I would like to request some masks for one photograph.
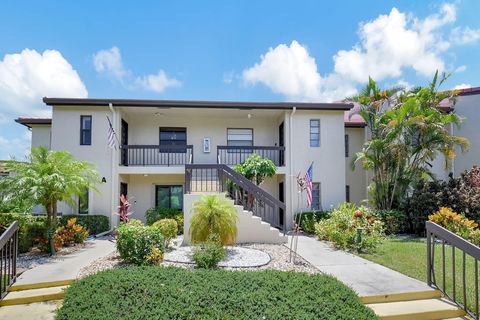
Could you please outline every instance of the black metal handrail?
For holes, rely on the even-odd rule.
[[[238,164],[244,161],[251,155],[255,153],[259,155],[264,158],[267,158],[273,161],[276,166],[284,166],[285,154],[285,147],[275,146],[217,146],[217,162],[220,164],[233,165]]]
[[[15,221],[0,235],[0,299],[3,299],[6,294],[7,294],[8,290],[16,280],[16,266],[18,251],[18,238],[19,226],[17,221]]]
[[[190,164],[185,166],[185,177],[186,181],[185,188],[185,193],[198,192],[225,192],[234,200],[236,205],[242,205],[244,209],[250,211],[255,215],[279,229],[284,230],[285,224],[285,204],[268,193],[240,174],[231,169],[229,166],[222,164]]]
[[[178,166],[193,163],[193,145],[122,145],[120,148],[121,155],[120,160],[120,164],[126,166]]]
[[[480,248],[454,233],[431,221],[426,221],[427,245],[427,281],[428,285],[440,290],[443,294],[467,312],[472,318],[479,319],[479,294],[478,261],[480,258]],[[468,307],[467,294],[467,255],[474,259],[474,306],[473,310]],[[462,256],[461,289],[461,303],[457,293],[456,282],[457,278],[455,258],[455,250],[459,250]],[[435,267],[435,249],[438,243],[441,247],[441,284],[437,283]],[[448,291],[446,276],[447,276],[446,265],[446,247],[449,247],[451,251],[451,270],[452,282],[452,288]]]

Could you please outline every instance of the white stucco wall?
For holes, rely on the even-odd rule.
[[[345,132],[349,137],[349,156],[345,158],[346,185],[350,185],[350,201],[357,204],[361,204],[363,200],[367,200],[367,176],[366,172],[362,167],[361,163],[357,163],[354,170],[352,167],[352,162],[354,159],[356,153],[362,150],[365,139],[365,128],[345,128]]]
[[[50,150],[51,146],[51,126],[49,125],[31,125],[32,139],[31,144],[32,148],[35,148],[39,146],[43,146]]]

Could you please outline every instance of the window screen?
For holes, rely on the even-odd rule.
[[[230,146],[253,146],[253,129],[227,129],[227,145]]]

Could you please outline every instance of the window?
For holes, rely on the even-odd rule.
[[[314,210],[321,210],[321,206],[320,187],[320,183],[312,183],[312,202],[311,209]]]
[[[80,145],[91,145],[92,127],[92,116],[82,115],[80,118]]]
[[[157,185],[155,195],[155,203],[156,207],[165,208],[173,208],[183,210],[183,187],[180,185]]]
[[[245,129],[237,129],[231,128],[233,129],[227,129],[227,145],[230,146],[253,146],[253,129],[249,128]]]
[[[346,185],[346,202],[350,202],[350,186],[348,185]]]
[[[310,147],[320,147],[320,120],[316,119],[312,120],[310,120]]]
[[[79,196],[78,203],[78,214],[88,214],[89,208],[89,191],[90,190],[86,189],[83,195]]]
[[[349,135],[347,134],[345,134],[345,157],[349,157]]]
[[[187,141],[186,128],[174,128],[176,127],[170,128],[162,128],[161,126],[160,131],[160,145],[167,146],[171,145],[178,146],[185,146]]]

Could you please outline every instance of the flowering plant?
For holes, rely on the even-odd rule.
[[[48,238],[49,237],[42,239],[37,239],[38,243],[38,249],[42,252],[50,252],[50,246]],[[52,235],[54,249],[57,253],[63,245],[64,243],[63,238],[57,234]]]
[[[65,245],[69,245],[75,243],[83,243],[88,236],[88,231],[85,227],[81,225],[76,223],[78,219],[72,218],[67,221],[67,226],[62,226],[57,229],[57,234],[62,238]]]
[[[434,214],[428,216],[429,220],[440,225],[448,230],[457,234],[464,238],[468,239],[470,235],[479,225],[474,221],[467,218],[462,214],[455,213],[451,208],[443,207]]]

